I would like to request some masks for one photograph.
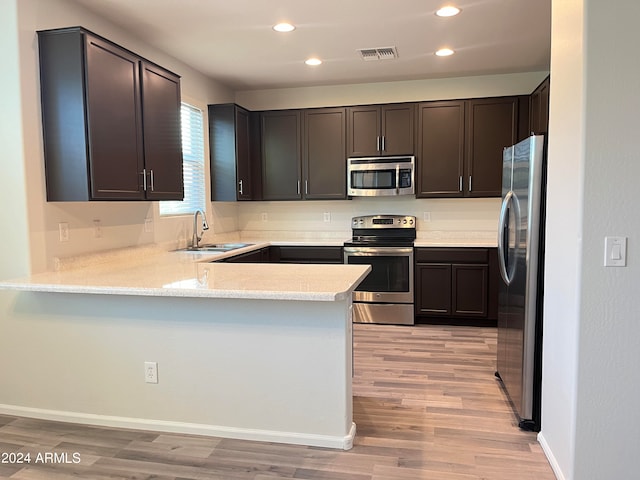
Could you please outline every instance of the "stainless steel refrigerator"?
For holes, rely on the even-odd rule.
[[[540,395],[541,373],[543,265],[545,195],[546,189],[545,143],[543,135],[534,135],[510,147],[504,149],[503,158],[502,205],[500,213],[498,236],[499,267],[502,279],[499,292],[497,352],[497,367],[496,376],[500,378],[518,419],[520,428],[535,431],[540,430]]]

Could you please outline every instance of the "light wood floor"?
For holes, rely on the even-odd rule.
[[[0,452],[31,452],[33,458],[39,452],[63,452],[80,454],[80,463],[24,465],[0,463],[0,478],[31,480],[91,479],[220,480],[270,480],[282,478],[344,480],[555,480],[534,433],[520,431],[503,393],[493,375],[495,368],[496,330],[492,328],[425,326],[406,327],[398,326],[355,325],[354,420],[358,426],[354,449],[345,452],[329,449],[93,427],[4,416],[0,416]]]

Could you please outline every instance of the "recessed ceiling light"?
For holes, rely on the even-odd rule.
[[[454,16],[460,13],[460,9],[454,6],[445,6],[436,11],[436,15],[442,17],[449,17]]]
[[[294,30],[295,30],[295,26],[289,23],[279,23],[273,26],[273,30],[283,33],[290,32]]]
[[[435,55],[443,57],[452,55],[455,53],[454,50],[447,48],[442,48],[435,52]]]
[[[316,58],[310,58],[305,61],[306,66],[307,65],[312,66],[316,66],[322,64],[322,62],[320,59]]]

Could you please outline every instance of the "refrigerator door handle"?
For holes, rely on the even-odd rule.
[[[506,285],[510,285],[515,275],[516,263],[513,258],[507,263],[507,259],[505,255],[505,247],[508,251],[509,246],[505,244],[505,239],[504,230],[506,223],[509,210],[512,206],[515,216],[515,242],[516,250],[520,245],[520,212],[519,201],[514,191],[509,191],[503,200],[500,214],[498,232],[498,252],[499,270],[502,278]]]

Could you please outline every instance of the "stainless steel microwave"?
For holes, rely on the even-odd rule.
[[[379,196],[402,195],[415,195],[415,181],[414,176],[415,156],[394,156],[392,157],[377,157],[349,158],[347,162],[347,192],[349,196]]]

